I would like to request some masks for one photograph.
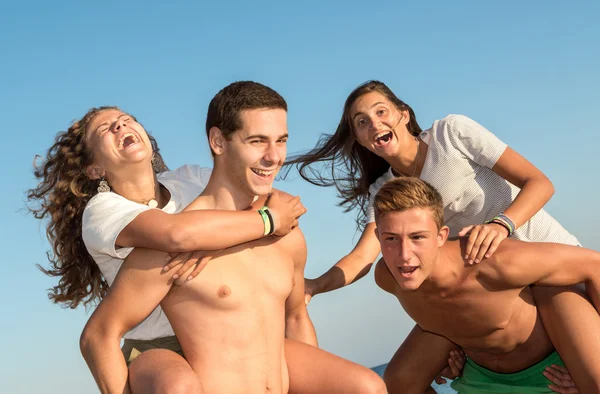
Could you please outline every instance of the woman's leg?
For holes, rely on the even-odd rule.
[[[316,347],[297,341],[285,339],[285,355],[288,368],[290,383],[289,394],[319,394],[326,393],[349,394],[383,394],[388,393],[383,380],[372,370],[334,355]]]
[[[532,292],[546,330],[556,349],[563,360],[576,385],[581,393],[600,393],[600,315],[588,300],[583,290],[575,286],[567,287],[532,286]]]
[[[129,384],[133,394],[202,394],[203,390],[197,376],[185,359],[178,354],[170,350],[162,349],[152,349],[144,352],[132,361],[129,367]]]

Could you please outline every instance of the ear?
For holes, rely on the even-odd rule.
[[[400,122],[404,125],[407,125],[410,121],[410,114],[408,110],[399,110],[401,118]]]
[[[447,226],[442,226],[442,227],[439,231],[437,237],[437,241],[438,247],[440,247],[444,245],[448,238],[449,234],[449,227]]]
[[[209,131],[209,144],[211,148],[215,155],[220,155],[224,153],[226,140],[221,131],[218,127],[212,127]]]
[[[382,242],[380,240],[380,236],[377,226],[374,230],[374,233],[378,241],[378,242]]]
[[[89,165],[86,169],[86,174],[88,178],[94,180],[99,179],[105,176],[106,171],[100,167],[92,164],[93,165]]]

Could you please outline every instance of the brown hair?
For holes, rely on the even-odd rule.
[[[422,208],[430,210],[433,218],[437,225],[438,230],[443,226],[444,218],[444,212],[442,198],[439,192],[432,186],[428,183],[417,178],[409,177],[403,177],[390,180],[384,184],[376,195],[374,201],[374,208],[376,221],[380,219],[390,212],[402,212],[414,208]]]
[[[37,266],[45,275],[59,277],[59,284],[48,290],[48,296],[52,301],[74,309],[81,303],[86,307],[90,303],[101,299],[108,287],[98,267],[86,249],[82,237],[82,216],[86,204],[97,191],[100,180],[90,180],[86,174],[86,169],[92,162],[92,153],[86,146],[86,128],[95,116],[104,110],[120,110],[116,107],[106,106],[91,109],[79,120],[74,122],[68,130],[57,134],[54,144],[47,151],[45,159],[40,163],[34,163],[34,175],[39,181],[38,186],[27,191],[28,209],[37,219],[49,219],[46,229],[46,234],[53,250],[46,253],[51,267],[47,269]],[[161,156],[155,139],[149,135],[155,159],[155,172],[161,172],[167,170]]]
[[[359,144],[356,138],[350,114],[351,107],[357,99],[370,92],[378,92],[384,96],[400,110],[408,110],[410,117],[407,127],[409,132],[416,137],[422,130],[411,107],[398,98],[384,83],[373,80],[362,84],[352,91],[346,100],[340,122],[334,134],[323,134],[314,149],[305,154],[294,156],[286,162],[285,166],[295,165],[302,177],[307,181],[318,186],[335,186],[341,199],[340,206],[345,206],[345,213],[358,206],[360,210],[357,220],[359,227],[363,227],[368,201],[368,190],[371,184],[387,171],[390,165],[383,159]],[[312,167],[315,163],[325,163],[326,176],[321,171]]]
[[[211,101],[208,110],[206,124],[206,132],[208,138],[211,127],[216,127],[220,129],[225,138],[229,139],[232,133],[239,130],[243,127],[240,116],[240,112],[244,110],[259,109],[282,109],[287,111],[287,104],[283,97],[274,90],[266,86],[256,82],[250,81],[238,81],[230,84],[217,93]]]

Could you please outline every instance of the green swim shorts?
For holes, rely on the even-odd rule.
[[[564,366],[564,363],[556,351],[538,363],[524,370],[514,373],[498,373],[479,366],[468,358],[462,375],[453,382],[450,386],[460,394],[496,394],[500,393],[507,394],[550,393],[555,393],[547,387],[551,383],[542,373],[546,368],[552,364]]]
[[[154,349],[165,349],[173,351],[177,353],[183,357],[183,353],[180,345],[175,336],[170,336],[168,337],[164,337],[147,340],[143,340],[125,339],[121,349],[125,358],[127,365],[129,365],[133,360],[146,351]]]

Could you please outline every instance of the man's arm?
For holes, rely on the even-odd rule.
[[[447,364],[448,356],[451,350],[458,349],[458,346],[444,337],[423,331],[416,325],[393,356],[384,373],[384,378],[389,394],[403,393],[410,394],[436,393],[430,384]],[[395,295],[397,284],[382,258],[377,264],[375,270],[375,281],[385,291]]]
[[[122,353],[120,349],[120,340],[125,333],[146,318],[159,304],[168,292],[170,288],[170,276],[161,273],[164,264],[165,254],[160,252],[144,249],[136,249],[129,256],[123,264],[113,284],[107,294],[89,319],[82,333],[80,340],[80,346],[82,354],[96,381],[102,394],[124,394],[130,392],[128,385],[128,370]]]
[[[308,314],[304,297],[305,293],[304,284],[304,272],[307,256],[306,243],[300,228],[296,228],[282,240],[286,243],[282,246],[292,254],[292,258],[294,262],[294,286],[291,293],[287,298],[285,307],[286,315],[286,325],[285,334],[286,338],[297,340],[311,345],[318,346],[316,334],[313,324]]]
[[[592,250],[580,247],[554,243],[534,243],[507,239],[502,245],[500,252],[496,257],[495,261],[486,268],[483,264],[481,272],[498,281],[505,286],[524,287],[533,284],[549,286],[567,286],[582,283],[586,284],[586,289],[596,309],[600,311],[600,253]]]

